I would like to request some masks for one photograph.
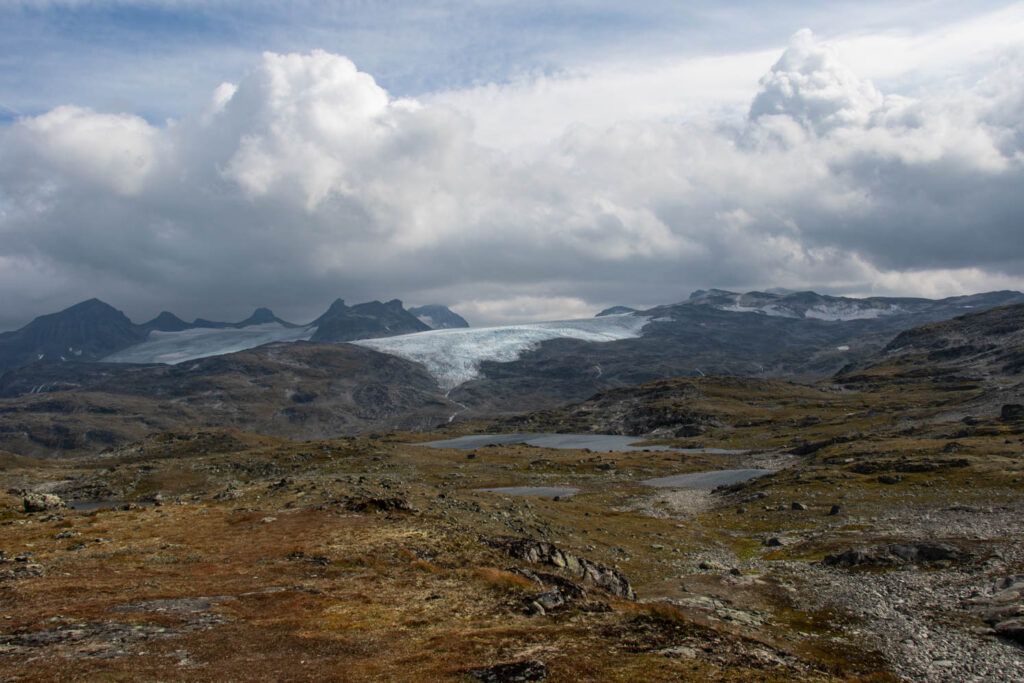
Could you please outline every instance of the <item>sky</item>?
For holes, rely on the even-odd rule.
[[[257,306],[270,306],[282,318],[307,323],[339,296],[350,303],[401,298],[407,306],[444,303],[477,325],[586,317],[615,304],[645,307],[684,300],[693,289],[808,289],[836,295],[944,297],[1024,285],[1024,3],[946,0],[837,2],[440,0],[396,1],[3,0],[0,14],[0,331],[89,298],[100,297],[140,323],[167,309],[185,318],[242,320]]]

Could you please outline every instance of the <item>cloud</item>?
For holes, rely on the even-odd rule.
[[[834,48],[816,43],[810,30],[805,29],[795,33],[790,46],[761,81],[761,89],[751,105],[749,117],[754,121],[762,117],[785,115],[816,134],[822,134],[843,126],[865,126],[874,111],[881,107],[883,98],[871,83],[858,77],[840,61]]]
[[[0,241],[5,290],[6,315],[22,319],[96,294],[141,320],[166,307],[182,315],[242,319],[256,305],[269,305],[298,322],[308,321],[338,295],[352,301],[400,297],[412,304],[453,303],[477,324],[590,314],[612,304],[650,305],[680,300],[696,287],[800,287],[832,292],[915,294],[1024,284],[1023,208],[1018,198],[1024,160],[1022,53],[1007,48],[979,78],[898,96],[884,91],[846,66],[837,47],[801,30],[729,117],[677,115],[675,94],[651,104],[624,81],[607,77],[592,92],[579,80],[580,101],[612,113],[553,126],[554,97],[543,136],[522,135],[512,144],[483,144],[489,136],[499,137],[515,97],[543,89],[543,80],[490,88],[504,109],[481,137],[472,106],[480,92],[414,99],[394,97],[345,57],[328,53],[266,54],[243,79],[217,87],[195,115],[157,126],[131,114],[109,114],[67,104],[0,130]],[[635,117],[615,94],[615,82],[639,98]],[[739,82],[727,74],[723,93]]]

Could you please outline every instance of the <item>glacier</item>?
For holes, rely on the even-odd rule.
[[[449,390],[468,380],[478,377],[480,362],[488,360],[502,362],[514,361],[524,352],[537,346],[540,342],[557,338],[570,338],[595,342],[602,342],[638,337],[650,318],[631,314],[588,319],[531,323],[483,328],[459,328],[434,330],[391,337],[357,340],[352,343],[422,363],[444,389]],[[275,322],[238,328],[197,328],[174,332],[152,331],[146,341],[105,357],[104,362],[177,364],[188,360],[237,352],[269,343],[309,340],[317,328],[313,325],[291,329]]]
[[[298,328],[286,327],[277,323],[267,323],[241,328],[196,328],[174,332],[152,331],[145,341],[105,357],[102,362],[131,363],[156,363],[175,364],[199,358],[236,352],[274,342],[290,342],[310,339],[317,327],[311,326]]]
[[[649,318],[632,314],[563,321],[541,322],[483,328],[460,328],[435,330],[390,337],[353,341],[358,345],[405,358],[423,364],[443,389],[450,390],[463,383],[480,376],[480,363],[484,361],[511,362],[544,341],[559,338],[568,338],[594,342],[604,342],[639,337]]]

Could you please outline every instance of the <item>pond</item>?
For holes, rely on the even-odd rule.
[[[650,446],[631,445],[645,440],[640,437],[617,435],[593,434],[525,433],[516,434],[494,434],[472,435],[449,439],[411,444],[436,448],[453,448],[463,450],[472,450],[491,445],[526,444],[540,447],[558,449],[587,449],[593,452],[669,451],[685,453],[740,454],[747,452],[712,448],[702,449],[680,449],[662,445]]]
[[[718,486],[735,484],[764,475],[772,473],[776,470],[760,469],[733,469],[698,472],[668,476],[645,480],[640,482],[649,486],[658,487],[692,488],[701,489],[712,489]]]

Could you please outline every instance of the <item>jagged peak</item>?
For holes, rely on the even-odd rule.
[[[247,319],[239,324],[246,325],[274,322],[278,319],[271,310],[271,309],[264,307],[257,307],[254,311]]]

